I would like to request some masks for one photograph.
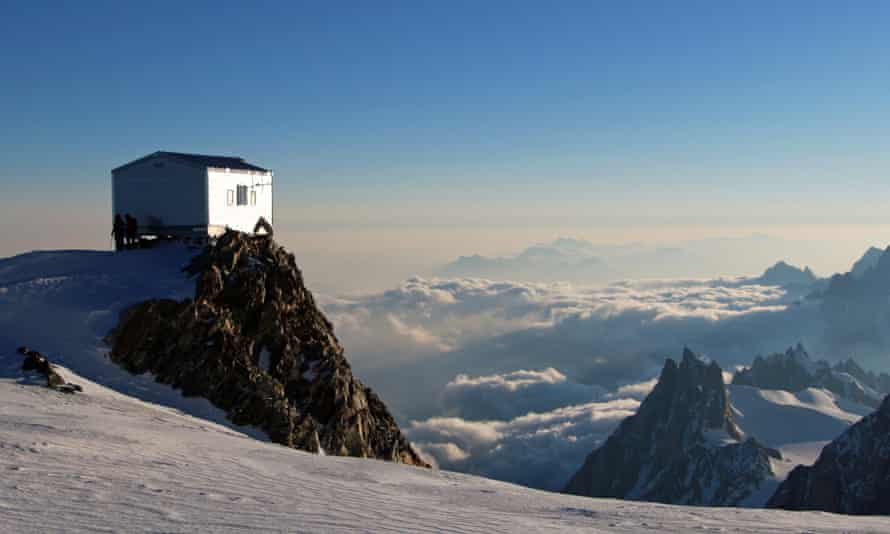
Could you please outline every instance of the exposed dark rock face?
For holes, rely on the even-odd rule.
[[[753,386],[764,389],[778,389],[795,392],[811,387],[827,389],[839,396],[866,406],[876,407],[880,405],[882,396],[890,392],[890,376],[883,374],[879,375],[863,370],[852,358],[832,366],[826,361],[812,361],[802,345],[799,344],[783,353],[776,353],[765,358],[760,356],[756,357],[751,367],[737,372],[733,378],[733,384]]]
[[[890,345],[890,298],[890,248],[878,254],[871,250],[858,262],[853,271],[842,275],[838,274],[831,277],[826,288],[819,295],[826,326],[825,340],[830,350],[837,352],[855,350],[857,355],[870,361],[882,362]]]
[[[351,369],[327,319],[317,307],[292,256],[268,237],[253,237],[229,231],[193,260],[186,270],[197,277],[195,300],[155,300],[143,302],[126,311],[107,341],[112,345],[111,359],[134,373],[152,372],[158,381],[180,388],[186,396],[203,396],[228,413],[234,424],[259,426],[276,442],[299,449],[335,455],[375,458],[422,466],[427,465],[411,447],[380,398],[352,375]]]
[[[720,367],[715,363],[706,364],[687,349],[679,366],[671,358],[666,361],[657,385],[641,405],[637,413],[626,419],[601,447],[593,451],[565,488],[564,492],[594,497],[609,497],[679,504],[712,505],[738,505],[773,474],[769,459],[781,457],[777,451],[761,446],[753,438],[746,440],[734,421]]]
[[[820,510],[828,512],[855,514],[890,514],[890,395],[884,399],[877,411],[863,418],[825,447],[813,466],[797,466],[767,503],[768,507],[796,510]]]
[[[52,365],[46,357],[41,353],[22,346],[17,349],[17,352],[24,357],[22,368],[23,371],[35,371],[45,376],[47,383],[47,387],[67,393],[73,393],[83,391],[80,385],[67,383],[62,376],[57,373]]]

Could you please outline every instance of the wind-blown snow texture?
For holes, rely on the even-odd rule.
[[[152,375],[132,375],[107,359],[108,347],[102,339],[117,323],[121,311],[138,302],[154,298],[184,299],[194,294],[194,282],[180,271],[198,251],[177,245],[146,250],[135,250],[121,253],[75,250],[34,252],[0,260],[0,353],[12,353],[19,345],[27,345],[49,356],[52,362],[64,365],[83,376],[119,391],[146,401],[175,407],[191,414],[230,426],[223,412],[203,398],[186,398],[168,386],[156,383]],[[248,428],[241,428],[259,438],[265,434]]]
[[[496,532],[682,532],[727,531],[740,533],[831,532],[886,532],[886,519],[847,517],[821,513],[797,513],[774,510],[711,509],[592,499],[543,492],[471,476],[362,459],[319,456],[252,439],[227,428],[173,410],[124,396],[60,368],[67,379],[83,384],[85,393],[71,396],[21,382],[18,357],[0,355],[0,514],[3,533],[115,531],[119,532],[418,532],[489,533]]]

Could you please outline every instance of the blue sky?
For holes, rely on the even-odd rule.
[[[887,174],[890,169],[890,39],[886,31],[890,4],[883,2],[369,2],[50,2],[4,1],[0,32],[2,182],[17,194],[4,196],[5,218],[36,217],[48,198],[53,210],[78,213],[85,229],[107,218],[110,168],[158,149],[241,155],[277,171],[281,222],[305,228],[349,224],[510,224],[554,221],[574,225],[646,220],[721,221],[725,224],[889,222]],[[0,253],[14,253],[28,244],[0,244]]]

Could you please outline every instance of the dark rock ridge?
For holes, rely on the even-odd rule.
[[[877,265],[884,251],[879,248],[872,246],[865,252],[861,258],[854,263],[849,274],[853,277],[859,279],[869,270]]]
[[[883,400],[877,411],[863,418],[826,446],[813,466],[796,466],[767,503],[768,507],[796,510],[819,510],[829,512],[852,514],[890,514],[890,395]]]
[[[802,345],[798,343],[796,347],[788,348],[785,353],[777,353],[767,357],[757,356],[750,368],[741,370],[734,375],[732,384],[752,386],[764,389],[777,389],[795,392],[811,387],[827,389],[839,396],[866,406],[876,407],[880,405],[882,396],[890,393],[890,375],[883,373],[879,375],[865,370],[852,359],[845,360],[832,366],[826,361],[813,361]]]
[[[194,259],[186,270],[197,277],[195,298],[179,301],[166,299],[145,301],[124,312],[117,328],[110,333],[111,359],[134,373],[152,372],[157,380],[182,390],[184,395],[204,397],[226,412],[233,424],[258,426],[275,442],[294,448],[333,455],[374,458],[415,465],[428,466],[410,446],[379,396],[354,377],[330,323],[316,305],[292,256],[268,237],[252,237],[230,230]]]
[[[602,446],[592,452],[565,488],[566,493],[595,497],[608,497],[678,504],[709,505],[738,505],[748,497],[767,479],[773,476],[770,458],[781,458],[777,451],[764,447],[752,438],[746,439],[735,423],[721,369],[715,362],[705,363],[686,348],[680,365],[670,359],[666,361],[657,384],[640,406],[636,414],[624,420]]]
[[[766,270],[758,279],[758,282],[767,285],[790,286],[809,286],[816,282],[818,279],[809,266],[802,269],[791,265],[783,261],[779,261],[774,265]]]
[[[890,298],[890,249],[884,251],[875,259],[875,254],[871,251],[864,256],[864,263],[858,263],[858,267],[846,274],[837,274],[831,277],[826,287],[814,297],[821,299],[821,310],[824,317],[826,328],[824,333],[827,350],[834,352],[846,352],[853,351],[867,363],[882,362],[890,345]]]

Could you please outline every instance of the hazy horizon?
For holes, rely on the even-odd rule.
[[[708,241],[728,239],[739,246],[729,251],[714,248],[711,256],[699,254],[704,263],[695,266],[693,278],[716,278],[722,276],[755,276],[779,260],[801,267],[808,266],[822,277],[845,272],[871,246],[886,248],[890,241],[890,224],[723,225],[681,224],[604,224],[598,227],[568,226],[549,224],[514,226],[507,225],[359,224],[324,225],[292,223],[277,226],[276,241],[294,252],[311,289],[333,295],[383,291],[412,276],[436,276],[441,268],[462,256],[511,257],[534,245],[549,243],[560,238],[582,239],[596,245],[638,244],[650,247],[684,247],[690,242],[702,241],[701,250],[708,250]],[[38,221],[18,220],[22,231],[0,237],[0,258],[38,250],[71,249],[111,250],[110,238],[98,217],[76,226],[48,221],[47,227],[41,229]],[[658,276],[653,266],[653,274],[645,278],[677,278],[669,275]]]
[[[312,283],[326,292],[378,290],[464,255],[510,256],[535,243],[567,235],[597,243],[668,243],[760,233],[782,239],[812,243],[771,259],[809,265],[822,275],[843,270],[868,247],[890,242],[890,158],[885,150],[890,131],[885,23],[890,6],[876,1],[842,6],[828,2],[752,3],[735,7],[694,1],[675,5],[569,2],[554,7],[532,2],[348,4],[293,3],[259,11],[238,3],[152,4],[20,2],[9,8],[0,22],[1,68],[9,74],[0,90],[3,115],[0,220],[0,256],[47,248],[108,248],[110,225],[110,169],[157,150],[237,155],[276,171],[276,225],[281,241],[296,252]],[[244,39],[227,38],[232,22],[251,30]],[[729,271],[715,266],[712,274],[753,274],[754,264]]]

